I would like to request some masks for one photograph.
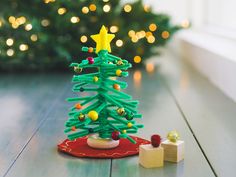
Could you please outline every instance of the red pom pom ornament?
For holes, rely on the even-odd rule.
[[[113,140],[119,140],[120,139],[119,136],[120,133],[117,131],[113,131],[115,132],[112,132],[111,136]]]
[[[94,58],[92,57],[88,57],[87,59],[89,63],[89,64],[93,64],[94,62]]]
[[[159,135],[155,134],[156,135],[152,135],[151,138],[151,143],[153,147],[159,147],[159,146],[161,142],[161,137]]]

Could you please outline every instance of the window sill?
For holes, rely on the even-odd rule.
[[[194,31],[190,30],[180,32],[177,36],[177,41],[179,42],[180,50],[181,55],[188,61],[204,75],[213,83],[223,91],[227,95],[236,101],[236,81],[234,77],[236,74],[236,41],[228,39],[201,32]]]
[[[236,47],[236,41],[226,38],[212,34],[205,32],[200,32],[191,30],[187,30],[180,33],[179,32],[178,38],[186,42],[191,44],[209,51],[215,54],[223,57],[226,59],[231,60],[236,62],[236,51],[235,53]]]

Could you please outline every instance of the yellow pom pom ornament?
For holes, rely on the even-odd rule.
[[[88,117],[93,121],[96,121],[98,118],[98,113],[95,111],[93,110],[88,113]]]
[[[117,76],[121,76],[122,72],[119,68],[117,71],[116,69],[116,74]]]
[[[96,82],[100,79],[96,76],[94,76],[93,81]]]
[[[179,133],[177,131],[173,130],[174,131],[170,131],[167,136],[167,139],[172,142],[174,143],[178,141],[176,140],[179,140],[180,136],[179,138]]]
[[[128,128],[130,128],[134,125],[133,124],[129,122],[127,125]]]

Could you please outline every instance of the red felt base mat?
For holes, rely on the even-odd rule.
[[[150,141],[138,137],[132,136],[131,137],[138,143],[134,144],[129,141],[130,140],[124,139],[120,139],[120,143],[118,147],[111,149],[105,149],[107,150],[101,149],[96,149],[92,148],[87,145],[87,140],[88,136],[80,138],[71,141],[67,139],[65,140],[60,144],[58,144],[58,149],[61,151],[74,156],[79,157],[99,158],[120,158],[130,156],[137,155],[139,151],[139,145],[144,144],[150,144]]]

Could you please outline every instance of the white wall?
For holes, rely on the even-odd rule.
[[[162,12],[170,15],[173,23],[180,23],[184,20],[189,19],[190,14],[191,12],[190,7],[189,9],[192,0],[143,0],[143,2],[145,5],[149,5],[152,7],[154,11],[158,12]],[[122,2],[123,4],[136,1],[137,0],[123,0]]]
[[[174,23],[180,23],[184,20],[189,19],[190,10],[189,7],[190,0],[143,0],[144,4],[146,4],[151,5],[151,6],[155,11],[160,12],[166,13],[170,15]]]
[[[207,9],[206,19],[208,24],[213,25],[217,27],[221,27],[226,28],[233,30],[236,30],[236,19],[235,21],[236,15],[236,9],[235,11],[236,5],[236,1],[234,0],[207,0],[207,4],[206,4],[208,11]]]

